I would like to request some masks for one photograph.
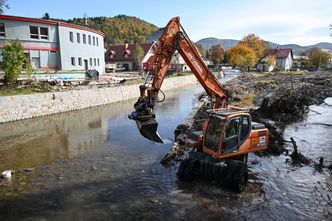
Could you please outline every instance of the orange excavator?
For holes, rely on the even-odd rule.
[[[147,73],[144,84],[139,87],[140,91],[140,96],[138,100],[134,105],[135,111],[128,116],[130,119],[135,120],[141,134],[148,139],[157,142],[164,143],[157,132],[158,124],[155,119],[154,107],[158,101],[157,97],[161,87],[171,61],[171,59],[176,51],[180,54],[205,90],[211,100],[212,108],[206,112],[209,117],[203,124],[202,130],[197,132],[193,133],[187,143],[192,147],[189,156],[181,162],[177,174],[181,178],[187,180],[191,180],[195,177],[205,177],[209,179],[221,180],[225,179],[227,182],[235,191],[240,192],[244,190],[248,182],[247,157],[249,152],[254,152],[266,149],[268,145],[269,130],[262,124],[252,122],[250,114],[246,111],[242,109],[228,106],[227,94],[216,77],[208,69],[198,51],[187,35],[180,23],[180,17],[175,17],[169,21],[157,44],[154,55],[150,58],[146,67]]]

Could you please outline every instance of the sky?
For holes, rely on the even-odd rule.
[[[111,17],[121,14],[138,17],[159,27],[165,26],[172,17],[180,16],[182,25],[191,39],[197,41],[203,38],[212,37],[227,39],[240,39],[249,33],[253,33],[265,40],[281,44],[286,44],[291,43],[303,45],[311,45],[320,42],[328,42],[332,43],[331,31],[328,24],[332,24],[332,0],[226,0],[120,0],[11,0],[7,0],[10,8],[5,10],[5,14],[12,15],[30,17],[41,17],[46,12],[50,13],[50,17],[68,19],[75,17],[83,17],[86,12],[88,17],[103,16],[107,16]]]

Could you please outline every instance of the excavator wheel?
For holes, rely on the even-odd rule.
[[[246,187],[248,183],[248,170],[246,164],[245,164],[241,162],[236,162],[238,163],[231,163],[229,168],[228,175],[228,183],[231,189],[235,191],[236,192],[241,193]]]
[[[179,167],[177,174],[178,177],[187,181],[191,181],[193,180],[195,175],[194,171],[198,166],[198,161],[193,159],[184,159],[186,160],[182,161]]]

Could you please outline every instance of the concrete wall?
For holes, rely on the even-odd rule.
[[[103,88],[98,88],[82,90],[74,90],[63,92],[52,92],[36,94],[13,96],[8,96],[0,97],[0,123],[13,121],[42,116],[75,110],[112,103],[134,98],[138,98],[139,94],[138,84],[133,85]],[[196,83],[196,78],[193,74],[188,76],[178,77],[165,79],[161,90],[168,90],[174,88]]]

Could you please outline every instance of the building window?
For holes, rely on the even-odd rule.
[[[82,58],[80,56],[78,59],[78,65],[81,66],[82,66]]]
[[[51,54],[56,54],[56,51],[50,51]]]
[[[87,35],[83,34],[83,43],[86,44],[86,36]]]
[[[5,27],[4,23],[0,23],[0,36],[4,36],[3,37],[5,36]]]
[[[99,67],[100,65],[100,61],[98,57],[97,62]]]
[[[93,36],[93,44],[95,47],[95,36]]]
[[[71,62],[72,66],[75,66],[75,57],[71,57]]]
[[[37,26],[30,26],[30,38],[37,39],[39,39],[39,31]]]
[[[99,46],[98,37],[96,37],[96,45]]]
[[[88,35],[88,44],[91,45],[91,37],[92,36]]]
[[[77,33],[77,43],[78,43],[82,42],[80,40],[80,33]]]
[[[97,66],[96,58],[94,58],[94,66]]]
[[[46,27],[40,27],[40,38],[43,39],[47,40],[48,38],[49,33],[48,32],[48,28]]]
[[[92,58],[89,59],[90,65],[91,67],[92,65]]]
[[[73,32],[69,32],[69,38],[71,42],[74,42]]]

